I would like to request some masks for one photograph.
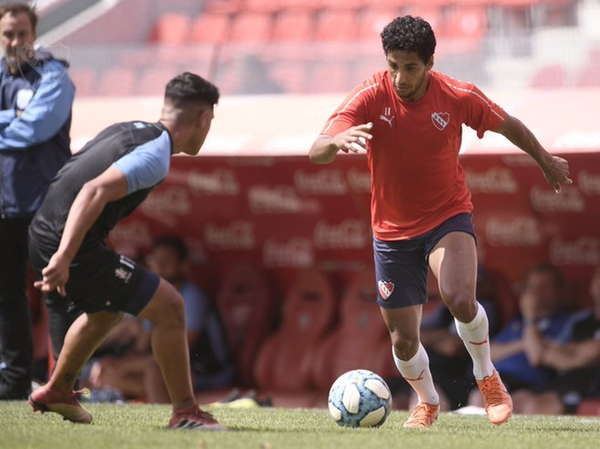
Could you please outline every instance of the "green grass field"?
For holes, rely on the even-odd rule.
[[[154,448],[171,449],[255,448],[259,449],[282,448],[336,448],[385,449],[390,448],[507,449],[600,448],[600,418],[566,417],[534,417],[516,416],[508,423],[499,427],[491,426],[485,417],[442,414],[434,427],[427,431],[405,430],[401,428],[407,412],[392,412],[386,423],[379,429],[347,429],[339,427],[330,418],[327,410],[286,409],[276,408],[242,409],[216,409],[212,411],[216,418],[231,429],[226,432],[172,431],[165,428],[171,409],[166,406],[128,405],[93,405],[88,407],[94,416],[94,425],[77,425],[64,421],[59,415],[32,413],[26,402],[9,402],[0,405],[0,448],[19,449],[23,448],[50,449]]]

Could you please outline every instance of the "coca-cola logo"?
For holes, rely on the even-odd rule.
[[[341,171],[336,169],[320,169],[319,171],[313,172],[306,172],[303,170],[296,170],[294,173],[294,180],[297,191],[303,194],[322,195],[342,195],[346,194],[348,190],[348,186]]]
[[[140,221],[134,220],[124,223],[120,223],[110,232],[110,241],[116,246],[123,244],[130,245],[134,247],[149,247],[152,245],[153,239],[147,223]]]
[[[222,226],[212,222],[208,222],[204,229],[204,240],[207,247],[211,249],[220,250],[248,250],[253,249],[256,245],[256,239],[253,222],[242,220],[237,220]]]
[[[600,263],[600,239],[589,236],[582,236],[572,241],[567,241],[557,238],[552,240],[550,244],[550,253],[551,261],[558,265],[590,265],[594,266]]]
[[[319,206],[315,200],[300,198],[293,187],[284,185],[270,187],[264,186],[254,186],[249,189],[248,195],[249,207],[254,214],[300,213],[313,213],[318,212]]]
[[[548,187],[543,187],[536,185],[531,188],[530,193],[530,199],[533,207],[537,212],[583,212],[585,208],[585,202],[579,191],[575,188],[564,187],[559,195]]]
[[[348,170],[347,175],[348,183],[352,192],[361,194],[364,193],[371,193],[371,177],[369,172],[364,170],[360,170],[352,168]]]
[[[188,190],[182,187],[172,186],[164,189],[152,191],[145,201],[140,206],[143,211],[149,215],[165,216],[180,215],[189,215],[191,208]]]
[[[497,217],[493,217],[488,220],[486,224],[485,232],[487,242],[492,246],[506,246],[529,247],[539,245],[542,241],[542,236],[538,224],[534,218],[520,216],[509,220],[504,220]]]
[[[465,170],[469,188],[474,193],[514,193],[518,191],[518,184],[510,170],[502,167],[494,167],[482,172],[480,172],[470,169]]]
[[[578,175],[578,185],[582,192],[588,195],[600,195],[600,173],[591,173],[586,170],[581,170]]]
[[[370,236],[365,226],[361,221],[354,219],[347,219],[338,224],[330,224],[325,221],[319,221],[316,225],[314,231],[314,238],[315,246],[320,249],[361,249],[367,247],[370,241]]]
[[[240,190],[240,186],[233,170],[225,169],[215,169],[213,172],[205,173],[194,171],[190,171],[187,178],[188,185],[191,191],[196,194],[209,195],[237,195]]]
[[[273,239],[268,239],[263,246],[263,260],[266,267],[273,268],[284,268],[288,267],[297,268],[313,266],[315,257],[312,243],[309,239],[302,237],[295,237],[290,240],[285,242],[279,242]]]

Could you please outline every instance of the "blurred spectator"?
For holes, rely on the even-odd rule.
[[[229,384],[234,378],[234,369],[229,357],[229,353],[219,317],[215,309],[203,291],[188,279],[189,270],[188,251],[183,241],[176,237],[165,237],[156,241],[148,258],[148,264],[150,269],[176,287],[184,298],[186,309],[186,322],[193,386],[195,390],[217,388]],[[169,397],[158,366],[150,354],[142,352],[136,355],[129,354],[123,359],[105,358],[97,361],[91,372],[90,379],[92,386],[102,388],[111,388],[118,389],[128,398],[144,399],[152,403],[169,403]]]
[[[27,259],[27,232],[30,221],[46,194],[50,182],[70,156],[70,138],[71,108],[74,96],[74,87],[66,73],[68,63],[54,58],[48,50],[34,45],[36,38],[37,15],[29,5],[9,2],[0,7],[0,45],[4,56],[0,62],[0,400],[26,399],[31,389],[33,351],[30,319],[26,295]],[[60,305],[52,312],[56,327],[65,320],[65,307]],[[63,334],[52,343],[62,345]],[[64,332],[71,323],[68,319]]]
[[[524,288],[519,298],[520,315],[505,325],[491,341],[492,360],[513,398],[515,413],[522,413],[532,395],[545,390],[551,383],[556,373],[552,368],[533,365],[528,358],[526,351],[525,337],[534,327],[547,339],[557,342],[564,341],[566,330],[572,314],[563,307],[564,302],[565,284],[562,274],[557,268],[549,264],[540,264],[532,269],[527,276]],[[482,405],[480,394],[471,394],[470,401],[471,405]]]
[[[529,359],[532,365],[547,367],[557,370],[559,374],[550,386],[549,390],[532,396],[530,401],[526,405],[523,413],[538,414],[552,414],[575,413],[583,399],[591,397],[600,397],[600,264],[596,269],[590,282],[589,291],[592,302],[592,308],[576,313],[569,328],[567,344],[559,344],[544,337],[537,327],[531,325],[525,333],[525,348]]]

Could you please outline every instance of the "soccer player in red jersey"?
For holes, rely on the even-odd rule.
[[[475,129],[480,138],[489,130],[503,135],[537,162],[549,183],[558,193],[562,185],[570,185],[568,162],[548,153],[525,125],[492,102],[474,84],[458,81],[432,69],[436,39],[429,23],[418,17],[405,16],[396,18],[380,33],[389,70],[376,73],[352,91],[332,115],[310,150],[310,159],[317,164],[332,163],[339,152],[366,152],[372,181],[371,217],[374,236],[374,254],[379,306],[391,337],[394,361],[400,372],[418,395],[418,404],[412,409],[404,428],[429,428],[439,415],[439,397],[433,383],[427,354],[420,342],[419,335],[423,305],[426,301],[426,282],[429,266],[436,278],[442,298],[454,317],[458,332],[473,360],[475,377],[483,396],[489,420],[494,424],[501,424],[512,416],[512,401],[491,361],[487,317],[483,307],[477,302],[475,293],[477,260],[475,234],[473,229],[471,196],[466,184],[464,171],[458,159],[463,123]]]

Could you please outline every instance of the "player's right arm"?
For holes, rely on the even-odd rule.
[[[128,193],[128,184],[125,176],[117,167],[111,166],[101,174],[84,185],[76,197],[70,209],[58,249],[42,272],[42,279],[33,285],[45,292],[57,290],[62,296],[66,296],[65,287],[69,277],[69,266],[80,247],[86,234],[105,208],[108,203],[125,197]]]
[[[309,156],[311,161],[316,164],[327,164],[333,162],[340,150],[346,153],[350,151],[356,153],[367,150],[366,141],[372,139],[372,135],[369,132],[373,126],[370,121],[369,123],[351,127],[346,130],[331,136],[324,134],[320,135],[313,144],[309,152]]]

